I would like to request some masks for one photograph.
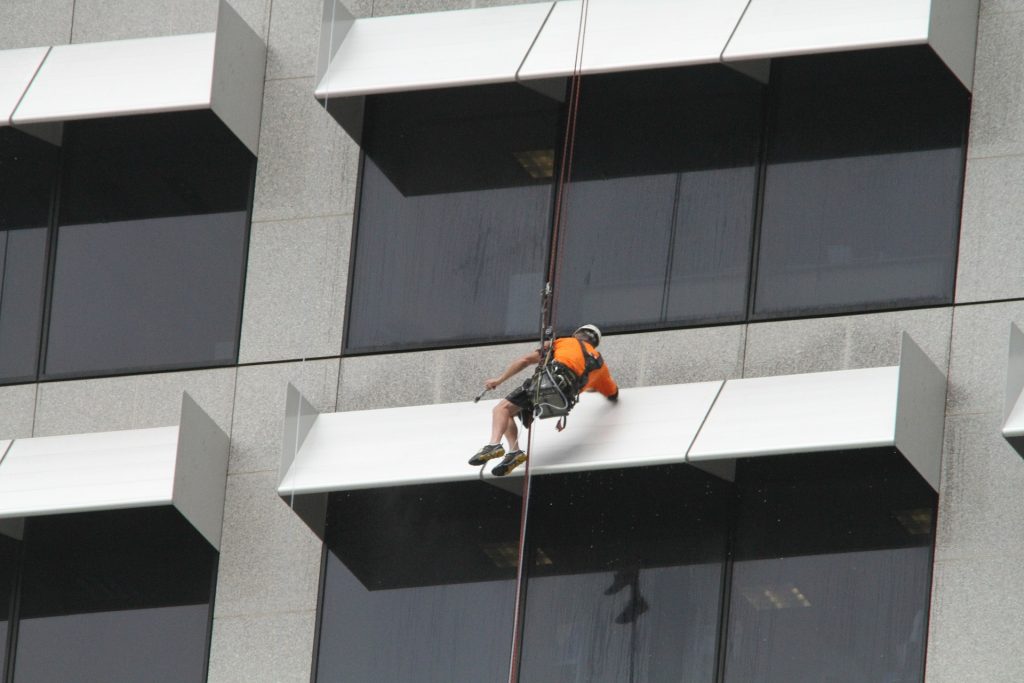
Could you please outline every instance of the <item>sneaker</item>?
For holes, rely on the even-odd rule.
[[[649,606],[646,600],[642,596],[638,596],[631,600],[631,601],[623,611],[615,619],[615,623],[623,625],[635,622],[642,614],[648,611]]]
[[[481,448],[473,457],[469,459],[468,464],[475,466],[482,465],[486,462],[492,459],[501,457],[505,455],[505,450],[501,444],[489,444]]]
[[[637,575],[636,569],[624,569],[616,572],[614,576],[613,582],[603,593],[609,596],[619,592],[624,588],[633,584],[633,582]]]
[[[493,469],[491,473],[495,476],[504,476],[521,464],[526,461],[527,457],[526,453],[520,449],[507,454],[503,460],[497,465]]]

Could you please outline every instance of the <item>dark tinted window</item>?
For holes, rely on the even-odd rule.
[[[531,334],[536,326],[538,297],[545,275],[552,186],[551,178],[559,104],[517,84],[379,96],[368,100],[361,193],[347,334],[347,349],[361,351],[503,339]]]
[[[18,554],[18,543],[0,532],[0,680],[3,680],[3,673],[6,660],[7,642],[10,624],[15,573]]]
[[[69,123],[65,137],[65,158],[50,319],[44,374],[51,377],[226,364],[236,361],[248,222],[249,196],[255,159],[209,111]]]
[[[317,681],[386,681],[390,683],[450,683],[454,681],[506,681],[511,644],[519,523],[519,498],[488,483],[476,482],[414,486],[331,494],[329,506],[326,566],[322,595]]]
[[[964,159],[964,139],[969,108],[968,94],[928,48],[908,48],[795,58],[774,62],[772,75],[773,111],[770,129],[755,308],[760,317],[947,303],[952,300]]]
[[[0,127],[0,383],[32,380],[36,377],[43,311],[46,264],[46,250],[53,182],[56,178],[58,151],[55,147],[8,127]]]
[[[29,518],[26,525],[25,550],[14,679],[22,683],[138,681],[176,683],[205,681],[212,584],[216,565],[216,551],[171,507]]]
[[[724,680],[728,683],[808,683],[812,682],[923,681],[936,495],[897,452],[834,453],[754,459],[738,463],[736,480],[740,502],[736,534]]]
[[[520,680],[533,683],[655,681],[714,682],[730,493],[728,485],[686,465],[542,476],[533,478],[528,521],[529,575]]]
[[[559,274],[557,312],[563,328],[589,321],[609,329],[637,326],[738,320],[745,317],[762,113],[762,86],[722,66],[607,74],[583,79],[570,185],[566,189],[566,219]]]

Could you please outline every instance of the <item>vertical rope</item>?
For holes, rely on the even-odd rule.
[[[551,246],[546,283],[552,287],[546,306],[542,306],[541,339],[545,337],[545,330],[553,326],[554,316],[557,299],[557,279],[561,266],[561,255],[566,217],[565,207],[573,161],[580,95],[582,61],[589,0],[582,0],[573,70],[570,80],[566,130],[563,142],[559,176],[557,181]],[[508,683],[518,683],[521,660],[522,626],[525,614],[526,540],[531,484],[530,466],[533,443],[533,427],[528,430],[525,467],[522,487],[520,527],[514,608],[513,630]]]

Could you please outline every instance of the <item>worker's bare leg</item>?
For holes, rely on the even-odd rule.
[[[499,443],[503,435],[509,436],[510,440],[510,446],[514,450],[513,442],[517,437],[517,429],[514,423],[513,417],[519,410],[514,404],[503,398],[494,408],[492,412],[492,426],[491,439],[489,443]]]
[[[511,452],[519,450],[518,437],[518,429],[515,421],[514,416],[509,419],[508,426],[506,429],[504,434],[509,446],[509,452]]]

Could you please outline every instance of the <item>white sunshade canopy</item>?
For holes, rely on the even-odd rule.
[[[21,49],[0,51],[0,127],[11,125],[11,116],[23,96],[49,49],[45,47]]]
[[[222,0],[216,33],[207,33],[54,46],[49,51],[10,118],[15,127],[93,118],[211,109],[254,154],[257,150],[266,52],[263,42],[230,6]]]
[[[929,44],[968,89],[972,88],[979,0],[752,0],[722,55],[724,62],[753,60],[818,53]]]
[[[294,436],[285,438],[285,465],[279,493],[284,496],[409,484],[472,480],[480,477],[480,469],[468,466],[466,460],[487,440],[491,411],[497,400],[325,414],[317,416],[294,456]],[[549,473],[680,462],[720,388],[721,381],[623,390],[620,403],[613,405],[597,394],[584,395],[570,417],[569,426],[561,435],[555,432],[553,420],[535,422],[533,447],[537,457],[531,461],[531,473]],[[525,449],[527,432],[522,430],[521,446]],[[518,469],[512,476],[522,476]]]
[[[580,73],[585,74],[713,63],[719,62],[722,51],[747,5],[746,0],[589,0],[581,52]],[[575,71],[577,40],[580,31],[582,0],[560,0],[523,63],[518,75],[521,80],[572,75]]]
[[[652,0],[588,0],[585,29],[580,37],[582,0],[573,0],[383,17],[354,19],[337,0],[325,0],[319,84],[315,95],[322,100],[391,92],[562,77],[575,73],[577,45],[581,45],[580,72],[586,74],[723,62],[747,72],[747,65],[773,58],[814,53],[928,44],[970,90],[972,83],[979,0]]]
[[[352,22],[316,91],[318,98],[339,97],[514,81],[517,70],[553,6],[551,2],[361,19]]]
[[[610,404],[598,395],[584,395],[571,415],[565,432],[556,433],[553,420],[535,422],[530,471],[532,475],[686,462],[713,471],[739,458],[894,446],[934,488],[938,488],[945,395],[945,376],[905,334],[900,365],[881,368],[623,389],[618,404]],[[290,412],[283,444],[280,495],[285,497],[344,490],[475,479],[498,480],[465,462],[487,438],[493,402],[443,404],[319,415],[290,387]],[[525,449],[526,433],[521,433],[521,444]],[[522,467],[510,476],[521,476]]]
[[[85,434],[19,439],[0,444],[0,453],[7,452],[0,460],[0,520],[44,515],[169,505],[176,507],[216,549],[220,542],[229,439],[187,394],[183,398],[181,423],[177,426]]]

